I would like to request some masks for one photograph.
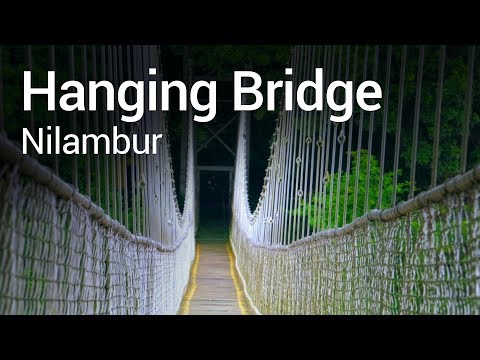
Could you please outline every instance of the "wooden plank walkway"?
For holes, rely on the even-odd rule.
[[[221,243],[207,243],[203,244],[197,244],[196,253],[196,258],[192,268],[190,282],[180,309],[179,314],[188,315],[244,315],[251,314],[243,290],[241,281],[236,271],[234,260],[234,256],[229,244]]]

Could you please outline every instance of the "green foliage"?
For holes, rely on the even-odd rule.
[[[468,64],[465,54],[454,48],[449,47],[446,60],[442,102],[442,113],[440,121],[440,133],[439,164],[438,173],[440,182],[458,174],[460,166],[461,142],[463,135],[463,125],[465,114],[464,102],[467,84]],[[425,188],[429,185],[433,146],[435,123],[435,108],[437,101],[437,92],[438,62],[439,50],[434,47],[427,47],[426,61],[423,79],[420,124],[420,132],[417,156],[417,165],[419,172],[419,186]],[[474,166],[479,156],[479,148],[471,144],[469,150],[470,166]],[[471,119],[471,128],[478,126],[480,119],[479,115],[475,108],[479,108],[476,100]],[[416,92],[413,88],[408,91],[408,103],[413,104]],[[410,149],[404,149],[408,151],[402,151],[404,161],[408,163],[411,153]],[[412,140],[411,132],[406,131],[406,144],[411,144]],[[474,93],[478,91],[478,86],[475,86]],[[411,62],[416,59],[412,56]],[[472,138],[473,142],[477,140]]]
[[[342,226],[351,222],[357,217],[362,215],[368,211],[377,208],[391,208],[394,191],[394,176],[393,172],[388,172],[383,175],[382,198],[379,204],[380,168],[378,159],[373,155],[368,155],[367,150],[361,150],[360,155],[360,163],[357,162],[357,152],[352,152],[351,158],[352,160],[350,173],[342,172],[340,178],[340,193],[338,197],[338,226]],[[311,202],[303,200],[298,208],[293,211],[294,214],[308,217],[311,228],[316,224],[316,228],[335,227],[338,181],[338,174],[334,173],[329,175],[327,184],[323,193],[313,194]],[[409,186],[408,181],[398,182],[396,190],[397,200],[402,198],[408,192]],[[354,197],[356,185],[355,176],[358,172],[358,177],[357,202]],[[330,207],[330,194],[332,194],[332,207]],[[369,160],[370,162],[370,173],[367,172]],[[366,184],[369,175],[369,183],[368,190]],[[368,193],[368,203],[366,203],[367,195]],[[401,176],[401,169],[398,174]],[[357,173],[357,163],[359,164]],[[347,193],[344,192],[347,187]]]
[[[460,173],[461,144],[464,132],[463,126],[465,117],[465,99],[467,88],[468,62],[466,46],[447,46],[442,93],[439,145],[439,157],[437,173],[437,185]],[[416,187],[419,192],[430,188],[434,138],[436,121],[435,116],[437,101],[438,74],[440,46],[426,46],[422,78],[421,82],[419,127],[416,160]],[[386,109],[385,100],[387,94],[389,99],[387,118],[386,157],[387,168],[393,168],[394,147],[397,130],[397,122],[400,97],[400,78],[402,59],[402,46],[393,46],[391,63],[390,86],[387,93],[386,82],[387,55],[386,46],[380,46],[380,53],[378,61],[378,70],[375,77],[384,90],[382,104],[382,109],[373,114],[373,131],[375,135],[381,133],[383,124],[383,113]],[[407,52],[403,99],[401,103],[400,149],[399,168],[403,169],[404,174],[409,174],[411,170],[415,106],[417,97],[417,82],[419,54],[419,46],[409,46]],[[479,99],[480,89],[480,54],[477,50],[475,61],[472,112],[470,120],[467,168],[471,168],[480,162],[480,103]],[[358,46],[357,52],[358,58],[355,70],[350,60],[350,78],[358,83],[364,80],[363,73],[366,47]],[[374,46],[368,46],[368,52],[366,78],[373,78],[374,58]],[[360,126],[359,121],[361,111],[359,107],[355,107],[353,117],[356,126]],[[370,125],[369,118],[370,114],[365,113],[362,128],[366,133]],[[374,148],[372,153],[379,154],[379,148]],[[351,52],[355,51],[356,47],[352,47]]]

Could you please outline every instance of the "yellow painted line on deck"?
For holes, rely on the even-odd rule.
[[[184,297],[181,308],[178,314],[184,315],[188,315],[190,312],[190,303],[195,293],[197,286],[196,281],[197,283],[197,274],[200,256],[200,247],[197,243],[196,247],[194,263],[193,263],[190,277],[191,279]]]
[[[249,313],[245,306],[245,302],[243,301],[242,300],[242,294],[243,290],[240,284],[240,283],[236,269],[235,264],[235,260],[231,247],[231,246],[230,242],[227,246],[227,251],[229,259],[230,265],[230,274],[233,280],[236,293],[237,301],[239,307],[241,311],[242,315],[248,315]]]

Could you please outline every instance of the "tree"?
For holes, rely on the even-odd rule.
[[[368,204],[366,207],[367,211],[377,208],[385,209],[391,207],[392,197],[395,191],[393,184],[394,175],[393,172],[388,172],[383,175],[383,187],[381,204],[378,203],[379,197],[380,171],[379,160],[373,155],[369,155],[367,150],[361,150],[359,171],[358,176],[359,180],[358,183],[356,209],[356,218],[364,214],[366,196],[368,192]],[[323,229],[329,224],[335,224],[336,208],[329,210],[328,207],[330,203],[330,193],[332,190],[333,198],[332,205],[336,207],[336,202],[338,179],[338,174],[334,173],[329,175],[324,192],[313,194],[311,202],[303,200],[298,208],[293,211],[294,215],[308,216],[311,228]],[[348,177],[347,195],[345,191],[347,183],[347,174],[343,171],[340,178],[340,191],[338,205],[338,226],[342,226],[352,222],[354,220],[355,200],[355,181],[357,162],[357,152],[352,152],[351,158],[352,162],[351,170]],[[398,182],[396,190],[397,199],[401,198],[408,192],[409,186],[408,181]],[[366,182],[368,163],[370,158],[370,185],[368,189],[366,187]],[[345,213],[346,222],[343,221]],[[401,168],[398,173],[401,174]],[[345,200],[347,203],[345,208]]]

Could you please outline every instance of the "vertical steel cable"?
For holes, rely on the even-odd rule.
[[[129,210],[127,176],[127,153],[121,157],[122,163],[122,169],[121,173],[123,182],[122,186],[123,188],[123,193],[124,215],[124,221],[123,225],[128,228],[129,226],[129,221],[128,216]],[[122,46],[119,46],[119,72],[120,76],[119,83],[122,83],[124,79],[123,62],[123,51]],[[121,121],[121,132],[126,135],[126,125],[124,121]]]
[[[82,45],[82,74],[84,89],[88,89],[88,85],[87,66],[88,66],[87,59],[87,49],[86,45]],[[91,175],[90,152],[87,148],[86,161],[86,170],[85,174],[86,180],[86,190],[87,196],[91,198]],[[84,112],[84,116],[85,130],[88,135],[89,131],[89,111],[87,111],[88,107],[88,96],[86,96],[85,101],[87,102],[86,107],[87,108]]]
[[[277,218],[276,213],[279,205],[278,204],[280,197],[280,193],[278,187],[277,179],[274,172],[278,171],[277,165],[279,157],[279,149],[277,145],[279,138],[279,134],[278,121],[277,119],[273,136],[273,142],[271,148],[271,155],[269,163],[268,180],[268,189],[269,193],[272,198],[271,205],[269,211],[269,216],[268,220],[270,224],[270,232],[269,236],[270,240],[269,242],[273,245],[278,245],[277,230],[275,226]]]
[[[137,231],[143,234],[144,228],[142,228],[143,223],[142,218],[144,210],[142,206],[143,196],[143,190],[145,186],[145,180],[142,176],[143,167],[143,160],[144,156],[137,154],[137,169],[136,174],[137,208]],[[135,78],[136,80],[140,79],[140,63],[141,55],[139,50],[139,46],[134,46],[133,51],[134,49],[133,57]],[[142,135],[144,121],[137,125],[137,132],[139,136]]]
[[[144,236],[149,236],[150,233],[147,227],[147,217],[149,214],[149,204],[147,196],[148,196],[150,183],[149,181],[148,172],[147,159],[148,155],[144,155],[142,158],[142,173],[144,181],[144,185],[142,190],[142,194],[143,228],[142,228]],[[142,81],[145,77],[145,73],[144,71],[146,54],[143,50],[143,46],[139,46],[139,77]],[[148,116],[144,118],[142,126],[142,138],[144,143],[144,135],[149,132],[148,125]],[[163,185],[163,190],[165,187]],[[164,197],[161,198],[164,199]]]
[[[290,135],[285,134],[285,136],[282,140],[286,149],[286,161],[285,170],[282,176],[284,181],[282,182],[285,202],[284,211],[282,211],[282,216],[280,222],[283,228],[281,232],[283,237],[282,244],[288,244],[289,238],[287,231],[289,218],[291,215],[289,211],[290,201],[291,199],[289,195],[291,183],[290,178],[292,173],[291,169],[291,165],[293,161],[291,152],[293,143]],[[286,116],[286,120],[285,120],[289,130],[289,134],[293,134],[294,124],[294,112],[285,110]],[[296,46],[293,52],[291,66],[292,69],[296,68],[296,63],[298,62],[299,46]],[[297,72],[295,72],[290,80],[294,85],[296,82]],[[286,103],[285,108],[286,110]]]
[[[285,226],[286,244],[291,243],[292,225],[292,212],[294,191],[295,189],[293,185],[294,183],[294,179],[295,171],[293,171],[296,165],[295,160],[296,156],[295,152],[296,142],[296,134],[297,130],[296,123],[297,107],[295,106],[291,112],[290,110],[291,117],[291,121],[293,140],[291,135],[287,138],[289,151],[289,161],[287,174],[288,178],[286,179],[288,188],[287,203],[287,221],[285,221]],[[293,74],[292,84],[293,89],[295,89],[299,81],[299,72],[295,71]],[[301,61],[301,47],[297,47],[297,51],[299,54],[298,59],[299,57]],[[293,103],[295,103],[296,97],[295,93],[291,95],[293,96]],[[296,69],[293,66],[292,69]],[[301,68],[297,66],[296,68]]]
[[[304,123],[303,133],[300,139],[302,145],[301,164],[301,176],[299,188],[299,193],[297,193],[297,197],[299,197],[300,203],[298,204],[303,204],[301,232],[297,232],[296,240],[305,236],[305,230],[309,231],[311,214],[310,213],[311,203],[312,181],[314,178],[307,176],[312,173],[314,162],[314,153],[311,151],[315,149],[311,146],[312,140],[312,118],[312,112],[304,113],[303,111]],[[308,80],[315,81],[315,72],[316,66],[315,62],[316,56],[316,47],[311,45],[308,49],[308,54],[306,55],[308,60],[305,64],[305,78]],[[316,102],[314,95],[313,89],[305,89],[304,96],[305,102],[309,103]],[[310,161],[310,156],[312,157]]]
[[[324,172],[322,172],[323,179],[322,198],[322,229],[324,229],[328,222],[326,218],[327,212],[326,206],[327,208],[327,190],[329,183],[330,179],[330,175],[328,169],[330,162],[330,148],[331,130],[332,122],[330,119],[332,112],[330,107],[328,107],[326,112],[326,145],[324,142],[325,150],[326,148],[324,160],[325,164]],[[332,51],[329,63],[328,69],[328,78],[327,83],[331,82],[334,76],[334,69],[336,50],[336,45],[332,46]]]
[[[471,45],[469,49],[468,56],[468,79],[466,92],[465,99],[464,122],[463,127],[461,151],[461,165],[460,169],[462,173],[466,172],[467,167],[468,153],[468,143],[470,132],[470,125],[472,109],[472,101],[473,87],[474,71],[475,45]]]
[[[56,69],[55,49],[55,45],[50,45],[49,48],[49,66],[51,71],[55,71]],[[59,176],[59,166],[58,153],[57,155],[55,151],[53,156],[54,164],[54,173]],[[53,125],[53,129],[55,129],[57,125],[57,112],[53,110],[52,115]]]
[[[272,183],[269,182],[267,178],[271,176],[271,172],[270,170],[272,166],[273,160],[273,153],[271,152],[268,160],[268,164],[266,168],[264,180],[264,188],[265,194],[264,201],[265,205],[264,206],[265,210],[264,219],[265,223],[269,226],[263,226],[264,232],[264,239],[267,239],[267,244],[272,245],[271,235],[273,218],[272,216],[273,208],[273,203],[275,196],[273,191]]]
[[[154,210],[153,201],[154,190],[153,173],[154,166],[153,161],[153,157],[150,152],[146,157],[146,174],[147,182],[146,193],[147,215],[146,219],[147,227],[147,233],[149,237],[154,236],[154,229],[152,221],[152,214]],[[168,164],[166,161],[164,166],[165,184],[165,206],[167,221],[166,219],[168,225],[170,218],[169,210],[171,205],[167,196],[168,192],[167,191],[169,185],[167,181],[168,169]],[[143,46],[143,51],[144,55],[143,62],[143,68],[142,66],[143,74],[142,79],[146,79],[148,76],[148,71],[150,60],[149,46]],[[153,125],[152,116],[151,112],[147,112],[145,118],[146,128],[146,134],[151,134]],[[170,240],[169,234],[165,232],[165,237],[162,237]],[[149,89],[147,87],[146,92],[146,97],[148,98]],[[166,153],[163,153],[164,159],[166,159]],[[167,149],[168,145],[165,146]]]
[[[286,131],[282,134],[278,145],[285,150],[283,150],[284,162],[284,166],[281,172],[279,180],[281,184],[281,192],[282,196],[280,212],[278,221],[279,225],[279,231],[281,238],[281,244],[284,245],[288,243],[288,238],[286,230],[287,228],[288,218],[290,215],[288,209],[289,199],[288,195],[290,183],[289,180],[291,172],[291,162],[292,160],[290,155],[291,145],[292,141],[289,141],[289,134],[291,134],[293,130],[292,129],[294,125],[293,116],[293,111],[286,112],[282,110],[284,115],[279,119],[284,122]],[[299,46],[298,46],[293,49],[291,57],[290,68],[295,68],[297,63]],[[293,79],[297,76],[296,72]]]
[[[193,218],[193,230],[195,234],[198,228],[198,204],[195,200],[196,192],[198,188],[196,181],[195,169],[197,165],[197,156],[195,139],[196,139],[195,133],[195,129],[193,126],[193,107],[190,101],[187,104],[187,121],[189,128],[189,137],[190,141],[189,150],[189,159],[191,159],[189,168],[190,170],[188,178],[192,185],[189,192],[190,196],[191,196],[190,201],[193,206],[190,210]],[[188,62],[188,74],[187,78],[188,84],[188,88],[192,88],[193,80],[192,59],[189,53]],[[189,164],[188,160],[186,164]]]
[[[407,46],[404,45],[402,48],[401,59],[401,65],[399,85],[399,93],[397,115],[396,137],[395,142],[394,168],[393,173],[393,187],[392,206],[395,206],[397,203],[396,192],[397,194],[398,172],[398,168],[399,164],[401,132],[402,127],[403,105],[404,96],[405,78],[406,67],[407,53]]]
[[[3,61],[2,63],[3,57],[3,51],[2,53],[3,46],[0,46],[0,131],[1,133],[5,133],[5,122],[4,101],[3,80]]]
[[[161,208],[158,204],[163,202],[161,197],[158,196],[157,188],[157,181],[160,176],[160,172],[159,163],[155,162],[159,159],[159,155],[154,155],[153,152],[154,147],[152,142],[150,142],[150,154],[147,159],[148,163],[148,184],[149,186],[147,194],[149,205],[149,211],[147,220],[149,231],[149,236],[153,238],[161,238],[159,230],[159,222],[161,221],[156,214],[158,214]],[[144,118],[148,125],[147,134],[156,133],[156,127],[160,126],[159,122],[162,121],[160,112],[147,110]],[[144,64],[144,75],[142,80],[146,82],[150,79],[149,68],[154,68],[153,64],[155,59],[155,46],[145,46],[146,60]],[[167,238],[170,244],[175,237],[176,218],[172,220],[172,211],[171,213],[172,202],[170,197],[164,203],[167,207],[167,214],[170,226],[170,231]],[[150,98],[150,90],[147,86],[145,90],[145,98]],[[171,191],[171,185],[172,185],[168,176],[165,180]],[[167,175],[170,169],[168,161],[167,160],[165,168]],[[166,128],[164,134],[169,134]],[[165,154],[167,159],[168,154]],[[170,191],[169,195],[173,194]]]
[[[51,45],[49,48],[49,66],[51,71],[55,71],[56,67],[55,46]],[[54,151],[53,158],[53,170],[55,175],[59,176],[59,156],[56,151]],[[51,234],[51,238],[54,244],[58,244],[61,237],[55,230]],[[52,115],[54,134],[57,124],[57,112],[53,110]],[[58,271],[59,267],[56,262],[53,266],[53,272],[58,280]],[[53,249],[54,259],[58,259],[58,248]],[[58,216],[56,212],[54,212],[54,222],[58,222]],[[58,141],[60,139],[55,139]]]
[[[118,198],[117,189],[116,166],[116,155],[112,153],[111,158],[111,171],[112,179],[111,186],[112,190],[113,208],[112,215],[114,219],[118,219],[117,216],[117,196]],[[115,89],[119,90],[114,80],[114,72],[113,65],[115,60],[113,50],[114,46],[110,45],[108,48],[108,62],[107,66],[109,74],[109,79],[113,84]],[[115,110],[110,114],[110,123],[109,130],[113,129],[116,122],[116,117],[118,108],[118,104],[115,104],[114,107]]]
[[[310,153],[311,131],[312,125],[311,118],[311,111],[305,115],[305,124],[304,137],[300,140],[302,140],[302,146],[304,147],[303,156],[305,158],[304,171],[302,171],[302,177],[304,177],[303,192],[302,201],[303,199],[304,205],[310,206],[310,203],[307,203],[307,193],[310,197],[310,192],[307,192],[309,181],[311,184],[311,178],[309,179],[308,175],[310,172]],[[315,77],[315,66],[314,62],[315,54],[315,47],[310,45],[310,49],[308,57],[307,71],[312,79]],[[300,234],[297,239],[305,237],[305,225],[306,220],[310,218],[309,214],[302,214],[302,229]],[[310,91],[310,95],[308,98],[309,103],[312,103],[313,95],[313,91]]]
[[[339,161],[337,171],[337,184],[336,201],[335,220],[334,227],[338,227],[339,222],[339,218],[341,191],[342,174],[344,153],[344,143],[346,138],[345,131],[345,122],[342,122],[341,126],[341,130],[337,140],[340,145],[339,154]],[[345,63],[345,82],[349,81],[350,72],[350,44],[346,48]],[[351,118],[346,121],[352,122],[354,120]]]
[[[294,169],[291,187],[291,204],[290,211],[292,212],[297,208],[298,192],[299,192],[298,187],[299,174],[301,163],[301,146],[299,137],[301,136],[301,127],[303,120],[303,114],[300,110],[296,111],[298,107],[294,105],[294,127],[293,150]],[[297,83],[294,83],[293,88],[296,89],[301,81],[305,78],[305,46],[300,46],[300,56],[301,64],[298,69],[300,74]],[[288,233],[291,237],[289,242],[293,242],[295,239],[294,234],[296,234],[296,221],[297,217],[294,215],[289,218],[290,225],[289,223]],[[295,91],[293,96],[294,100],[292,104],[296,104],[297,100],[297,95]],[[300,121],[298,120],[298,116],[300,116]],[[297,145],[297,139],[298,141],[298,148]]]
[[[360,114],[358,130],[357,150],[356,159],[355,184],[354,194],[353,209],[353,215],[352,220],[356,219],[357,215],[358,196],[359,186],[359,177],[361,157],[362,141],[363,127],[364,113],[364,109],[360,109]],[[369,46],[367,45],[364,50],[363,68],[363,72],[362,81],[366,79],[367,74],[368,58]]]
[[[409,198],[413,198],[415,189],[416,169],[417,150],[418,142],[418,134],[419,128],[420,108],[421,101],[422,81],[423,77],[424,55],[424,46],[422,45],[419,50],[418,70],[417,75],[417,81],[415,103],[414,120],[414,124],[412,144],[411,168],[410,175],[410,185]]]
[[[304,142],[305,120],[305,112],[300,110],[300,120],[298,138],[298,150],[296,162],[296,174],[294,199],[294,205],[293,209],[296,209],[304,198],[304,189],[302,189],[302,181],[305,162],[304,150],[305,140]],[[302,81],[308,77],[308,70],[307,66],[309,57],[308,52],[309,46],[302,46],[303,54],[303,62],[302,77]],[[300,222],[299,213],[296,217],[295,215],[293,221],[294,237],[294,241],[299,239]]]
[[[149,158],[151,159],[150,166],[152,183],[151,192],[149,195],[152,205],[152,213],[149,221],[153,227],[155,232],[153,236],[159,237],[160,219],[155,215],[161,208],[161,200],[157,193],[160,186],[160,156],[158,153],[159,148],[158,143],[155,149],[152,141],[151,145],[152,153]],[[171,239],[177,239],[177,223],[178,219],[177,208],[177,201],[174,183],[174,178],[171,154],[170,149],[170,139],[167,137],[168,152],[166,153],[168,160],[168,167],[169,175],[168,180],[169,188],[170,212],[169,216],[171,232],[170,233]],[[160,54],[157,46],[148,46],[148,60],[146,68],[146,76],[149,77],[149,68],[159,68],[159,62]],[[151,133],[157,133],[162,132],[160,129],[162,120],[166,121],[164,114],[160,111],[149,111],[151,128]],[[150,89],[147,89],[146,95],[150,98]],[[168,126],[163,133],[168,134]],[[158,82],[156,82],[156,88],[158,91]],[[152,154],[156,149],[157,154]]]
[[[101,179],[100,160],[100,156],[98,153],[95,157],[95,177],[96,183],[95,181],[96,191],[96,202],[101,206],[102,202],[101,197]],[[96,46],[92,45],[91,49],[92,55],[92,78],[95,82],[98,79],[97,74],[97,53]],[[100,132],[99,127],[99,118],[98,111],[94,111],[94,131],[97,136]]]
[[[308,177],[311,164],[310,157],[311,127],[312,129],[311,111],[305,114],[305,121],[303,135],[301,139],[303,150],[302,158],[305,159],[302,163],[302,177],[303,187],[302,191],[303,193],[301,199],[303,201],[304,205],[309,207],[311,205],[306,200],[308,199],[307,194],[311,195],[307,192],[309,183],[312,179]],[[307,69],[308,78],[313,80],[315,76],[315,66],[314,62],[315,54],[315,46],[309,46],[308,61],[306,65]],[[297,239],[303,238],[305,235],[305,225],[306,221],[310,216],[306,214],[302,214],[302,223],[301,232],[297,232]],[[313,98],[313,91],[310,91],[308,98],[308,101],[311,105]]]
[[[30,72],[31,70],[32,78],[32,84],[33,82],[33,66],[32,51],[32,47],[33,46],[29,45],[26,48],[27,67]],[[35,125],[34,124],[34,112],[33,114],[34,109],[33,102],[31,105],[31,110],[29,114],[29,128],[31,133],[34,134]]]
[[[69,51],[69,75],[71,80],[75,79],[75,67],[74,50],[74,46],[70,44]],[[78,158],[75,154],[72,156],[73,164],[73,184],[76,189],[78,189]],[[77,111],[71,111],[71,121],[73,125],[73,133],[77,136]]]
[[[140,208],[141,194],[141,190],[142,184],[140,180],[141,165],[140,161],[140,157],[139,153],[134,155],[135,163],[135,185],[132,190],[134,195],[132,195],[132,201],[135,196],[135,202],[134,204],[136,217],[135,222],[136,226],[135,233],[141,234],[141,212]],[[138,65],[137,46],[132,44],[131,49],[131,55],[132,77],[135,82],[138,78]],[[141,123],[135,123],[132,128],[134,133],[140,136]],[[140,139],[139,142],[140,145]]]
[[[138,219],[137,224],[138,230],[142,235],[146,235],[145,228],[145,196],[146,180],[144,174],[144,163],[145,155],[140,155],[139,153],[138,157],[137,186],[138,195],[137,200],[137,210]],[[140,45],[136,45],[134,48],[134,53],[133,57],[135,74],[135,80],[141,80],[141,59],[142,53],[141,55]],[[140,122],[138,123],[138,127],[137,132],[140,138],[139,142],[141,146],[143,143],[143,138],[145,123],[145,118]]]
[[[110,167],[109,162],[109,156],[105,152],[103,155],[104,171],[105,183],[104,181],[105,191],[105,209],[107,214],[110,215],[110,186],[109,171]],[[107,75],[106,64],[107,58],[106,49],[105,45],[101,45],[101,76],[102,80],[107,80]],[[103,108],[103,113],[104,133],[108,135],[109,114],[108,116],[106,101],[102,102]]]
[[[277,245],[276,230],[275,224],[276,220],[275,213],[278,207],[278,203],[280,195],[278,191],[276,179],[274,175],[277,170],[276,165],[278,158],[278,147],[276,146],[278,139],[279,135],[278,130],[278,119],[276,122],[274,133],[272,138],[273,140],[268,168],[268,188],[269,194],[272,198],[271,203],[269,210],[269,216],[268,220],[270,225],[269,243],[273,245]]]
[[[139,202],[138,206],[139,214],[139,225],[142,235],[147,235],[146,226],[146,216],[147,210],[146,197],[145,195],[147,186],[147,182],[145,164],[146,155],[139,155],[140,164],[139,171],[139,181],[141,185],[139,189]],[[137,52],[135,57],[137,64],[137,80],[143,80],[143,75],[142,71],[143,67],[143,62],[142,58],[143,56],[141,46],[137,46]],[[145,117],[139,125],[139,135],[141,135],[140,143],[145,146],[144,139],[145,130],[146,122]]]
[[[386,139],[388,118],[389,106],[390,81],[391,71],[392,46],[388,46],[387,56],[386,73],[384,97],[383,116],[382,130],[381,147],[380,163],[379,186],[379,193],[377,207],[378,209],[382,209],[383,195],[383,188],[385,168],[385,155]]]
[[[295,138],[294,143],[298,141],[298,144],[294,145],[296,150],[295,165],[295,183],[293,189],[293,193],[294,205],[292,210],[297,209],[304,195],[302,187],[302,175],[305,163],[304,148],[304,144],[305,116],[305,112],[299,109],[295,118]],[[308,77],[308,61],[309,57],[308,54],[309,46],[301,46],[302,53],[301,54],[301,65],[298,70],[300,71],[299,81],[294,88],[296,90],[300,83]],[[299,236],[300,222],[300,218],[297,216],[293,216],[292,238],[290,242],[298,240]],[[294,104],[296,104],[298,100],[296,91],[294,90],[295,95],[294,98]]]
[[[26,48],[27,70],[31,71],[31,78],[33,84],[33,67],[32,50],[32,46],[28,45]],[[34,113],[34,109],[33,100],[31,103],[31,110],[29,113],[29,130],[31,134],[35,133]],[[30,144],[29,149],[30,147],[29,152],[30,153],[32,157],[36,158],[38,157],[38,153],[34,150],[34,146]]]
[[[279,239],[278,241],[281,245],[285,243],[285,233],[283,230],[287,215],[286,204],[286,180],[287,163],[286,152],[287,154],[286,134],[282,131],[281,131],[278,143],[279,149],[282,149],[282,156],[284,157],[284,161],[279,164],[280,166],[277,172],[278,181],[280,186],[280,201],[278,210],[279,215],[275,223]],[[288,128],[290,113],[280,111],[278,122],[281,130]],[[285,67],[291,67],[295,57],[296,48],[292,49],[288,65]],[[280,103],[284,106],[284,100]],[[238,176],[235,172],[235,180]],[[281,126],[283,121],[284,126]]]
[[[375,113],[373,110],[370,114],[370,120],[369,124],[367,156],[368,156],[367,160],[366,179],[366,186],[364,208],[364,213],[367,213],[370,208],[369,203],[370,181],[371,164],[372,150],[373,134],[374,128],[374,117]],[[379,51],[379,47],[377,44],[375,47],[374,61],[373,76],[373,80],[376,81],[377,79],[378,63]]]
[[[281,146],[284,130],[283,132],[284,126],[281,125],[284,119],[282,118],[277,118],[276,121],[273,149],[274,154],[271,167],[270,176],[270,186],[275,196],[275,202],[272,209],[272,242],[275,246],[280,244],[281,234],[279,234],[279,226],[280,212],[283,195],[280,179],[283,173],[283,157],[284,151],[282,151],[283,147]]]
[[[123,178],[122,169],[122,155],[118,154],[116,156],[116,171],[118,206],[118,219],[121,223],[123,220],[123,199],[122,176]],[[119,64],[121,57],[121,46],[114,46],[113,52],[113,56],[114,86],[118,91],[120,85],[119,70]],[[121,133],[122,132],[121,123],[121,119],[122,111],[120,107],[116,105],[115,118],[115,125],[117,125],[118,132]]]
[[[326,123],[328,121],[326,107],[327,106],[326,97],[323,97],[323,110],[320,117],[319,136],[316,144],[317,148],[316,185],[317,203],[314,207],[314,219],[316,219],[314,224],[313,233],[315,233],[320,227],[322,206],[324,181],[323,182],[324,167],[325,163],[324,158],[325,151]],[[332,50],[332,46],[327,46],[324,54],[323,67],[330,63],[330,59]],[[328,82],[329,78],[328,76],[329,72],[327,70],[324,74],[324,87]]]
[[[132,219],[132,227],[133,233],[137,234],[137,222],[136,215],[137,217],[136,208],[136,194],[135,173],[137,170],[137,164],[136,160],[138,156],[132,151],[130,155],[131,194],[130,199],[131,199]],[[134,80],[132,77],[132,63],[131,58],[132,54],[132,46],[128,45],[126,48],[127,74],[127,78],[130,80]],[[130,133],[132,137],[135,132],[135,128],[139,126],[132,124]],[[133,92],[130,88],[129,95],[130,102],[134,101],[133,100]]]
[[[307,231],[306,236],[310,236],[310,229],[312,226],[312,214],[311,209],[312,204],[315,210],[316,206],[312,202],[313,195],[317,196],[312,192],[314,191],[313,184],[315,177],[315,159],[318,155],[316,157],[317,125],[318,120],[316,114],[318,113],[313,111],[308,115],[310,116],[309,121],[311,124],[313,123],[312,135],[309,134],[310,144],[311,160],[309,161],[311,168],[310,167],[309,184],[309,197],[308,202],[309,206],[308,211]],[[318,64],[317,56],[319,60],[321,58],[322,48],[320,45],[318,48],[318,55],[316,55],[314,50],[313,59],[313,65],[314,71]],[[318,168],[317,171],[318,174]]]
[[[338,129],[339,125],[338,121],[333,123],[334,129],[332,140],[332,156],[330,172],[330,184],[329,199],[328,222],[328,228],[332,228],[332,217],[336,214],[332,214],[333,210],[333,202],[335,183],[335,169],[337,158]],[[343,46],[339,46],[339,50],[337,64],[337,72],[336,79],[341,79],[342,62],[343,50]],[[339,94],[338,90],[335,99],[338,104]],[[332,70],[334,73],[335,66],[333,66]],[[342,154],[338,157],[341,158]]]
[[[445,64],[446,50],[446,46],[442,45],[440,48],[440,54],[438,72],[437,88],[436,101],[435,114],[434,137],[433,148],[432,165],[431,184],[431,188],[435,187],[437,183],[439,153],[440,132],[441,116],[443,94],[444,74]]]
[[[146,217],[147,233],[149,237],[164,238],[170,240],[169,234],[164,236],[158,236],[158,230],[154,227],[155,224],[152,218],[152,214],[154,211],[154,203],[153,198],[155,193],[154,178],[154,170],[153,155],[150,154],[146,155],[146,167],[145,167],[147,183],[146,190],[146,206],[147,212]],[[142,48],[144,53],[142,69],[143,73],[141,80],[145,80],[148,76],[148,70],[150,66],[150,62],[151,58],[149,50],[149,46],[143,46]],[[147,112],[144,117],[145,127],[145,133],[150,135],[153,131],[152,112]],[[169,217],[168,210],[170,206],[168,199],[165,197],[164,203],[167,220],[168,223]],[[149,98],[149,89],[146,87],[145,97]],[[165,170],[164,175],[168,173],[167,165],[166,163],[163,169]],[[168,186],[167,179],[165,175],[165,185]],[[150,148],[151,150],[151,144],[149,144]]]
[[[346,225],[347,222],[348,202],[350,179],[352,147],[353,130],[354,124],[354,117],[353,115],[349,122],[348,146],[347,151],[347,158],[346,173],[344,202],[343,217],[343,224],[341,225]],[[358,54],[359,46],[355,45],[354,55],[353,62],[353,77],[352,75],[353,86],[354,90],[356,87],[357,68],[358,58]]]

